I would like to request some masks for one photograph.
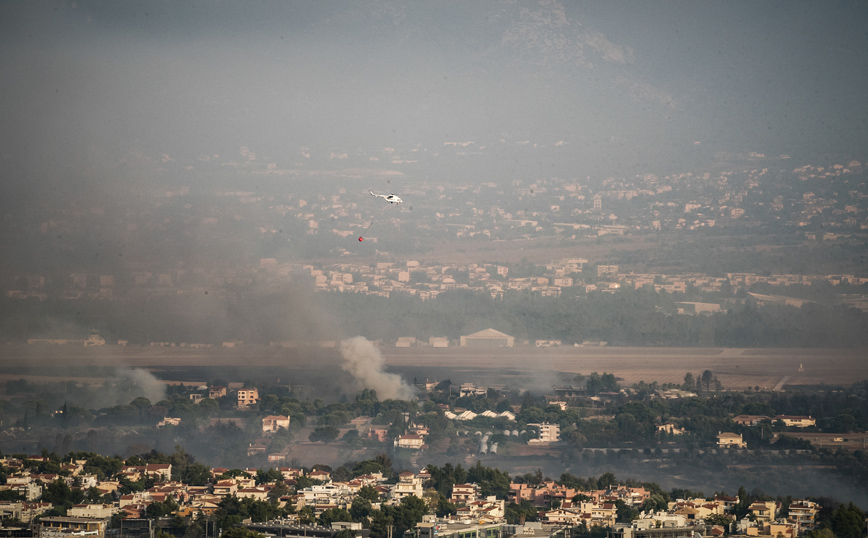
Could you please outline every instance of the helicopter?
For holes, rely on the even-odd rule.
[[[376,194],[371,191],[369,193],[373,196],[382,198],[387,201],[391,203],[398,204],[403,203],[403,201],[400,197],[395,194]]]

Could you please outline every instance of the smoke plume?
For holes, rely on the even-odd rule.
[[[111,376],[107,378],[102,389],[97,396],[91,399],[87,406],[94,408],[98,408],[129,404],[133,400],[139,397],[146,397],[153,405],[166,398],[166,385],[149,372],[141,369],[123,367],[116,370]]]
[[[357,390],[366,389],[376,390],[379,399],[392,399],[409,400],[415,398],[415,390],[401,379],[400,375],[384,372],[384,359],[378,348],[372,342],[361,336],[357,336],[341,342],[340,350],[343,357],[342,369],[352,375],[355,381]]]

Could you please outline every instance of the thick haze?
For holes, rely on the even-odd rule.
[[[347,152],[361,147],[471,140],[481,143],[522,136],[544,143],[564,142],[566,159],[602,174],[658,167],[679,168],[702,152],[749,151],[803,155],[854,153],[868,147],[868,109],[864,95],[868,82],[868,3],[862,2],[495,2],[278,2],[196,1],[180,3],[156,1],[84,2],[7,1],[0,5],[0,153],[6,200],[17,199],[43,186],[56,187],[111,178],[120,162],[136,154],[197,156],[249,145],[275,159],[298,160],[301,147],[319,146]]]

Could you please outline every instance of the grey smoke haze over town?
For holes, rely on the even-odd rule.
[[[666,195],[655,174],[674,174],[681,192],[667,203],[695,212],[706,188],[720,189],[728,176],[699,185],[696,178],[741,156],[773,159],[776,167],[847,165],[860,173],[868,136],[864,90],[868,85],[868,6],[863,2],[555,2],[232,2],[83,1],[11,1],[0,4],[0,162],[7,288],[53,271],[111,276],[151,268],[190,269],[204,264],[249,267],[266,258],[287,262],[387,251],[406,257],[434,243],[433,234],[473,226],[460,211],[489,216],[517,229],[536,225],[543,211],[558,225],[575,226],[579,199],[589,204],[595,190],[613,177],[643,177],[645,192]],[[268,292],[231,310],[237,319],[260,319],[259,334],[273,327],[338,325],[312,306],[309,314],[267,302]],[[628,183],[593,222],[666,228],[666,221],[644,211],[650,204]],[[228,311],[204,293],[189,299],[190,322],[205,327]],[[861,185],[831,187],[836,209],[857,214],[860,193]],[[404,194],[403,208],[373,207],[368,190]],[[548,198],[534,198],[534,180],[576,184]],[[730,218],[743,195],[734,191],[718,197],[720,214]],[[775,197],[777,185],[763,185],[757,211],[785,203]],[[794,178],[794,200],[810,200]],[[442,193],[433,184],[477,191]],[[824,272],[846,272],[830,257]],[[746,188],[760,185],[759,171]],[[69,323],[59,313],[51,324]]]
[[[475,170],[472,177],[448,167],[416,171],[422,177],[440,174],[465,182],[485,181],[512,167],[575,170],[587,175],[683,168],[718,151],[783,153],[800,156],[851,154],[864,150],[868,137],[864,91],[868,77],[864,26],[868,13],[865,2],[617,2],[256,2],[85,2],[9,1],[0,6],[0,69],[3,75],[0,85],[0,158],[4,168],[4,204],[18,204],[26,194],[117,180],[118,164],[134,155],[200,156],[250,146],[278,161],[298,161],[302,147],[341,152],[403,144],[441,145],[449,140],[491,144],[504,137],[525,138],[542,145],[562,142],[564,151],[553,162],[507,163]]]
[[[474,1],[8,0],[0,2],[0,390],[0,426],[17,429],[2,450],[109,450],[125,456],[186,444],[203,462],[248,466],[293,460],[331,465],[392,451],[401,465],[417,465],[420,453],[393,451],[415,420],[435,431],[431,462],[469,461],[478,456],[513,467],[513,472],[626,472],[708,492],[770,484],[776,494],[840,494],[864,503],[866,406],[868,321],[868,1]],[[540,451],[525,426],[562,421],[565,435]],[[482,452],[470,433],[496,428],[502,452]],[[776,433],[802,434],[773,446],[771,424],[732,422],[742,415],[775,421]],[[811,414],[812,429],[778,427],[778,418]],[[739,433],[740,452],[717,439],[726,427]],[[266,432],[263,420],[277,417],[293,427]],[[267,454],[259,442],[267,433],[278,438]],[[370,194],[400,194],[401,205]],[[50,445],[57,424],[70,431]],[[842,449],[834,457],[811,442]]]

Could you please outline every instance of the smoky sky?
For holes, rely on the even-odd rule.
[[[677,167],[698,141],[711,150],[853,155],[866,148],[867,10],[866,2],[549,2],[282,2],[197,1],[178,3],[155,1],[102,2],[8,1],[0,5],[0,72],[0,160],[15,182],[63,182],[113,164],[128,151],[177,155],[209,154],[246,144],[277,157],[296,155],[300,146],[321,145],[339,148],[467,140],[490,141],[507,135],[566,142],[571,157],[613,172],[665,165]]]

